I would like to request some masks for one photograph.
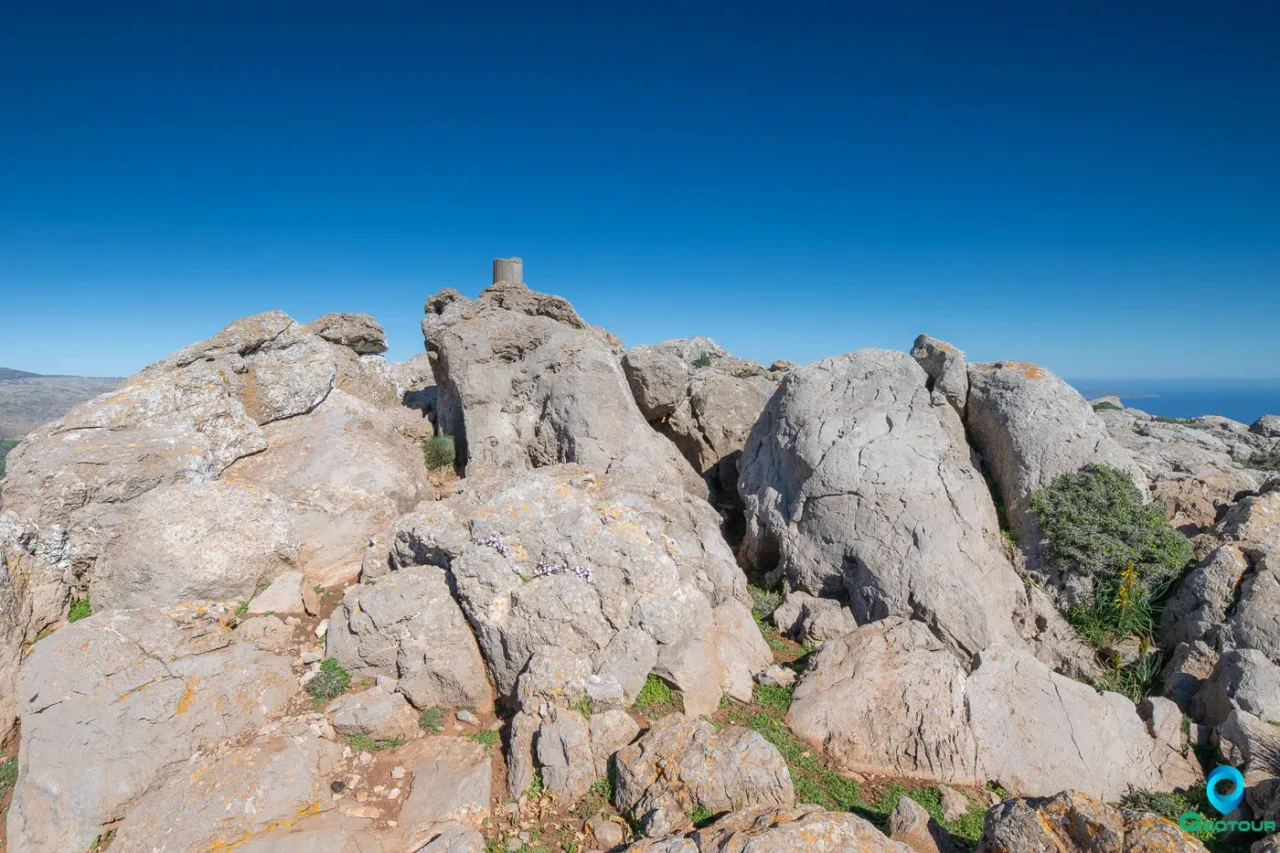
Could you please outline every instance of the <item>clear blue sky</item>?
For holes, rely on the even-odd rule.
[[[905,348],[920,330],[948,339],[979,359],[1033,359],[1069,377],[1280,376],[1274,338],[1280,307],[1280,2],[1251,2],[1012,2],[678,3],[182,2],[46,2],[8,3],[0,37],[0,365],[48,373],[125,374],[246,314],[277,307],[304,321],[330,310],[369,311],[387,327],[396,359],[418,352],[423,298],[446,285],[472,295],[488,283],[492,256],[523,255],[530,285],[569,297],[587,319],[619,333],[628,344],[706,333],[743,357],[805,361],[866,346]]]

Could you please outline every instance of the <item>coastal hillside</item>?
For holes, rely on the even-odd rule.
[[[65,415],[75,406],[112,389],[121,382],[119,378],[70,376],[47,376],[6,368],[0,368],[0,440],[21,438],[36,427]]]

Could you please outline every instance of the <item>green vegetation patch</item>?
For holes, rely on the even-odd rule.
[[[374,739],[361,734],[353,734],[345,736],[346,743],[357,752],[371,752],[393,750],[404,744],[404,740],[398,738],[385,740],[381,739]]]
[[[709,355],[702,355],[692,361],[692,365],[696,368],[707,368],[711,366],[713,362],[713,358]]]
[[[1094,404],[1092,407],[1095,412],[1100,411],[1119,411],[1123,410],[1123,407],[1109,401],[1105,401]]]
[[[306,684],[306,690],[319,705],[347,692],[350,686],[350,674],[333,658],[327,658],[322,662],[319,672]]]
[[[5,458],[12,449],[20,443],[16,440],[0,440],[0,479],[5,476],[6,465]]]
[[[670,686],[658,676],[650,674],[636,699],[634,706],[637,711],[651,719],[659,718],[673,712],[680,710],[678,702]]]
[[[89,597],[84,598],[73,601],[70,607],[68,617],[68,622],[73,623],[89,617],[92,612]]]
[[[500,733],[494,730],[486,729],[467,735],[467,737],[486,747],[491,747],[497,745],[501,739]]]
[[[455,440],[453,436],[441,435],[425,440],[422,444],[425,466],[432,471],[455,468],[457,459]]]
[[[439,732],[443,730],[444,709],[438,706],[434,706],[425,710],[419,715],[418,722],[421,729],[432,732]]]
[[[1208,827],[1190,834],[1205,845],[1213,853],[1246,853],[1259,837],[1240,833],[1217,832],[1211,825],[1221,818],[1208,801],[1204,783],[1202,782],[1184,792],[1155,792],[1143,790],[1131,790],[1121,801],[1122,806],[1129,809],[1158,815],[1177,824],[1182,813],[1195,812]]]

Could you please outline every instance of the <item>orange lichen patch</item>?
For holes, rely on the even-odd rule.
[[[195,696],[197,687],[199,683],[199,679],[194,677],[190,677],[184,680],[185,688],[183,694],[180,698],[175,712],[179,715],[185,714],[189,708]]]
[[[262,830],[242,837],[232,842],[214,841],[202,848],[200,853],[226,853],[242,846],[247,843],[277,831],[290,828],[304,818],[319,813],[321,809],[320,802],[314,802],[306,806],[298,808],[294,817],[281,819],[269,824]]]
[[[528,560],[530,555],[524,547],[524,546],[517,542],[509,545],[514,559],[519,560]]]
[[[982,367],[987,370],[994,369],[1002,369],[1020,372],[1024,378],[1032,380],[1040,380],[1046,377],[1047,373],[1044,369],[1037,365],[1029,363],[1013,361],[1004,361]]]
[[[116,698],[112,704],[118,703],[125,700],[132,695],[146,689],[149,684],[145,683],[132,690],[127,691]]]
[[[573,489],[571,485],[564,481],[559,481],[556,486],[557,495],[562,498],[568,498],[572,493]]]

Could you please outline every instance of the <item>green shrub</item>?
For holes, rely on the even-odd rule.
[[[762,684],[756,686],[754,697],[756,703],[768,712],[779,718],[783,717],[789,709],[792,699],[793,688]]]
[[[1141,494],[1124,471],[1105,465],[1089,465],[1077,473],[1060,475],[1048,486],[1033,493],[1029,502],[1046,539],[1045,558],[1048,565],[1068,573],[1091,576],[1095,584],[1092,599],[1079,605],[1067,616],[1084,637],[1099,647],[1130,634],[1149,639],[1154,629],[1154,608],[1161,595],[1194,558],[1190,542],[1171,526],[1159,504],[1143,504]]]
[[[1093,684],[1097,689],[1123,694],[1136,704],[1159,691],[1162,680],[1164,656],[1157,652],[1144,652],[1138,659],[1128,664],[1121,664],[1117,661],[1113,662]]]
[[[422,444],[424,459],[427,468],[432,471],[456,467],[456,449],[454,437],[446,435],[439,435],[426,440]]]
[[[498,731],[487,729],[470,734],[466,736],[485,747],[490,747],[499,743],[500,739],[500,735]]]
[[[692,366],[699,368],[706,368],[711,366],[714,360],[708,355],[703,355],[692,361]]]
[[[700,828],[712,822],[715,816],[711,811],[701,806],[696,806],[686,815],[695,828]]]
[[[345,737],[345,741],[356,753],[363,752],[390,751],[402,746],[404,741],[398,738],[386,740],[376,739],[360,734],[352,734]]]
[[[1112,411],[1110,410],[1120,411],[1124,408],[1109,401],[1104,401],[1094,404],[1092,407],[1095,412],[1100,411]]]
[[[650,674],[635,701],[634,706],[636,710],[643,714],[656,717],[674,711],[676,704],[673,693],[669,685],[656,675]]]
[[[3,796],[15,784],[18,774],[18,759],[14,757],[0,761],[0,796]]]
[[[87,595],[85,598],[74,600],[71,605],[68,616],[68,622],[73,623],[91,616],[91,605]]]
[[[443,725],[444,709],[438,706],[434,706],[423,711],[418,718],[418,723],[421,728],[427,731],[435,732],[439,732],[443,730]]]
[[[306,684],[306,690],[317,703],[327,702],[346,692],[350,685],[350,676],[335,658],[327,658],[322,662],[319,672]]]

